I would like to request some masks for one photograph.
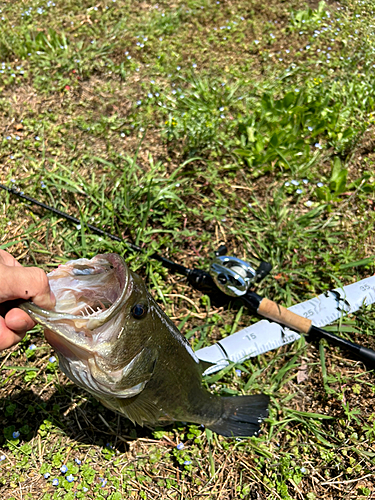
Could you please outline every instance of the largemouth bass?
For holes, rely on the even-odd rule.
[[[20,307],[45,328],[45,337],[58,354],[60,368],[73,382],[90,393],[105,406],[124,415],[134,423],[142,425],[153,425],[159,422],[183,421],[203,424],[217,433],[226,436],[251,436],[258,433],[262,421],[267,415],[269,397],[263,394],[250,396],[222,397],[210,393],[202,387],[201,376],[206,366],[197,358],[188,342],[157,304],[148,291],[142,279],[128,268],[123,259],[118,254],[103,254],[90,260],[84,258],[67,262],[48,274],[50,285],[56,299],[55,310],[43,310],[31,302],[24,302]]]

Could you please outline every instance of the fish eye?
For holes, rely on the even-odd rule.
[[[139,319],[143,318],[146,315],[147,311],[147,305],[139,303],[139,304],[134,305],[131,311],[134,318]]]

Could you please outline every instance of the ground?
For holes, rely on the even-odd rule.
[[[166,2],[34,0],[0,3],[0,182],[78,218],[78,225],[0,191],[0,247],[9,251],[25,265],[38,265],[47,272],[68,259],[114,251],[125,256],[131,268],[143,276],[156,299],[197,350],[259,320],[244,309],[216,307],[206,295],[192,289],[184,277],[168,272],[150,257],[155,250],[183,265],[207,269],[215,250],[224,242],[229,252],[256,265],[262,260],[272,263],[272,272],[257,288],[258,292],[288,307],[326,291],[371,276],[374,271],[374,120],[375,104],[374,1],[312,2],[193,0]],[[204,379],[203,384],[223,395],[265,392],[271,396],[270,414],[258,438],[229,440],[187,423],[153,429],[136,427],[102,406],[62,375],[38,326],[17,346],[1,353],[0,434],[1,496],[5,499],[107,498],[164,499],[375,499],[375,389],[373,373],[340,350],[324,343],[296,342]],[[375,350],[375,316],[371,305],[331,326],[329,330]],[[86,225],[92,224],[124,239],[122,243],[94,234]],[[128,251],[126,241],[142,246],[146,254]]]

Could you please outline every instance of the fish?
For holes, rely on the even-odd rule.
[[[157,424],[168,424],[176,421],[200,424],[221,435],[229,437],[247,437],[258,435],[262,422],[268,415],[269,396],[264,394],[224,397],[209,392],[202,386],[202,374],[209,364],[199,360],[189,343],[153,298],[140,276],[130,270],[121,256],[113,253],[96,255],[92,259],[82,258],[66,262],[48,274],[50,287],[56,298],[56,304],[53,310],[42,309],[30,301],[24,302],[19,306],[44,328],[45,338],[57,353],[60,368],[70,380],[91,394],[106,407],[128,418],[135,424],[151,427]]]

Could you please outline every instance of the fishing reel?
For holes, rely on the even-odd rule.
[[[216,286],[225,294],[234,297],[240,297],[246,294],[254,283],[259,281],[268,275],[272,268],[271,264],[262,261],[256,270],[248,263],[236,257],[225,255],[227,251],[226,245],[221,245],[215,253],[215,257],[211,263],[210,270],[210,274]]]

